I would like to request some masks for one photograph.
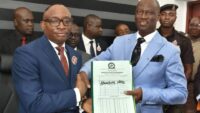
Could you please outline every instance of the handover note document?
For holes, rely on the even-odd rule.
[[[132,96],[125,95],[124,92],[125,91],[129,90],[133,90],[132,68],[130,61],[93,61],[92,68],[92,88],[93,108],[93,113],[136,113],[135,106],[135,102]]]

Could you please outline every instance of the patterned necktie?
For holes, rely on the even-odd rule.
[[[66,75],[67,77],[69,69],[68,67],[68,63],[66,58],[64,54],[65,50],[64,47],[56,47],[56,48],[58,51],[58,55],[60,55],[60,60],[61,62]]]
[[[24,35],[21,39],[21,46],[22,46],[26,44],[26,37]]]
[[[131,62],[132,66],[135,66],[139,60],[140,59],[141,49],[141,44],[146,41],[145,40],[144,38],[138,38],[137,41],[137,43],[132,53]]]
[[[93,46],[93,41],[88,42],[90,43],[90,53],[92,57],[95,57],[95,54]]]

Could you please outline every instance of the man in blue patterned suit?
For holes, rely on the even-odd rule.
[[[107,50],[103,52],[99,55],[85,64],[81,69],[80,74],[84,75],[88,75],[90,79],[91,69],[91,61],[96,60],[127,60],[132,61],[132,51],[134,51],[138,44],[137,40],[142,39],[139,37],[143,37],[144,42],[140,45],[141,49],[140,57],[137,63],[132,62],[133,66],[132,69],[134,85],[135,89],[131,91],[126,91],[126,95],[131,95],[135,98],[136,102],[136,107],[137,113],[164,113],[162,108],[163,104],[182,104],[186,102],[187,96],[188,94],[186,86],[187,84],[186,79],[180,57],[180,52],[174,45],[170,43],[164,38],[160,35],[156,29],[156,24],[159,19],[159,14],[160,10],[159,3],[155,0],[140,0],[136,7],[135,20],[138,30],[136,33],[127,35],[121,36],[115,39],[113,43]]]
[[[65,43],[67,36],[70,32],[72,21],[71,15],[67,7],[61,4],[55,4],[48,7],[45,11],[43,15],[43,19],[41,22],[41,27],[44,32],[44,35],[38,39],[24,46],[17,49],[15,53],[14,58],[12,70],[13,78],[17,93],[19,95],[20,105],[19,112],[22,113],[79,113],[78,105],[82,97],[85,95],[87,87],[84,81],[82,81],[82,76],[77,76],[82,62],[81,57],[79,53],[75,51]]]

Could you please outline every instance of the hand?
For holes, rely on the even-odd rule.
[[[90,98],[86,100],[85,100],[82,105],[82,109],[87,113],[92,113],[92,99]]]
[[[87,86],[86,85],[79,74],[78,73],[76,83],[76,87],[79,89],[81,97],[82,98],[85,94],[87,90]]]
[[[136,102],[138,102],[142,100],[142,88],[137,88],[137,89],[130,91],[126,91],[125,94],[128,95],[132,95],[135,99]]]
[[[81,73],[80,71],[78,75],[82,76],[81,77],[81,78],[86,85],[88,89],[89,88],[92,86],[90,86],[90,82],[89,82],[87,74],[85,72],[81,71]]]

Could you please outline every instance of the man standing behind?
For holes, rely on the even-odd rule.
[[[130,30],[128,25],[123,23],[118,24],[115,28],[115,32],[116,36],[120,36],[128,34],[130,34],[131,31]]]
[[[78,43],[79,44],[81,36],[80,38],[80,29],[78,25],[73,23],[72,25],[71,32],[69,35],[67,40],[66,43],[73,48],[75,49],[73,50],[76,50],[81,54],[82,58],[82,63],[84,63],[90,59],[91,59],[91,56],[83,51],[77,48]]]
[[[28,8],[22,7],[20,7],[16,9],[15,8],[13,16],[13,21],[15,29],[15,32],[10,32],[4,35],[6,36],[5,38],[1,37],[0,39],[1,39],[0,43],[1,47],[1,53],[12,54],[12,56],[16,48],[33,40],[32,34],[33,35],[34,24],[33,22],[34,18],[32,13]]]
[[[159,29],[158,28],[159,33],[163,36],[170,42],[171,42],[179,48],[181,52],[181,59],[184,66],[184,70],[187,80],[191,79],[193,63],[194,63],[194,59],[193,55],[192,46],[190,39],[189,39],[183,35],[179,33],[175,30],[174,26],[173,26],[175,22],[177,17],[176,14],[176,10],[178,7],[177,5],[173,4],[167,4],[163,6],[162,5],[160,12],[160,23],[161,25]]]
[[[193,52],[191,43],[190,39],[179,33],[175,30],[174,26],[173,26],[175,22],[177,17],[176,14],[176,10],[178,7],[177,5],[173,4],[167,4],[163,6],[162,5],[160,12],[160,23],[161,25],[159,29],[158,30],[162,36],[166,38],[169,42],[173,43],[179,49],[181,53],[180,56],[184,67],[184,71],[187,79],[188,81],[191,79],[192,73],[192,69],[194,61]],[[182,113],[184,112],[183,108],[184,109],[183,105],[171,105],[173,106],[168,106],[164,109],[167,110],[164,112],[169,113]]]
[[[24,45],[28,43],[34,39],[33,33],[34,25],[34,21],[33,23],[34,18],[32,13],[28,8],[24,7],[20,7],[14,10],[13,18],[13,22],[15,29],[14,31],[7,31],[2,34],[3,37],[0,38],[0,52],[2,61],[1,68],[4,68],[1,70],[6,70],[10,71],[10,69],[12,61],[12,57],[16,48],[22,45]]]
[[[199,52],[200,48],[200,18],[198,17],[193,17],[190,22],[189,27],[189,31],[188,36],[191,40],[192,41],[193,53],[194,53],[195,63],[193,65],[193,74],[192,79],[193,79],[195,74],[196,74],[198,66],[200,62],[200,50]]]
[[[12,71],[13,78],[17,93],[19,95],[20,105],[19,113],[78,113],[79,111],[78,106],[81,99],[85,94],[87,88],[85,82],[82,81],[82,76],[77,76],[81,65],[81,58],[80,54],[64,43],[66,42],[67,36],[70,32],[72,21],[71,14],[68,9],[68,8],[61,4],[55,4],[50,6],[44,11],[43,18],[40,25],[43,31],[44,31],[44,35],[38,39],[28,44],[17,49],[14,56]]]
[[[107,46],[108,46],[106,42],[101,39],[100,40],[100,35],[101,36],[103,31],[102,28],[102,22],[101,18],[93,14],[89,14],[91,15],[87,15],[84,20],[83,29],[82,37],[77,47],[81,50],[89,54],[93,57],[94,57],[99,54],[107,48]]]
[[[85,64],[81,70],[80,74],[89,76],[90,79],[91,75],[91,62],[95,60],[127,60],[131,61],[132,65],[132,72],[134,84],[134,91],[126,91],[126,94],[134,97],[136,101],[136,107],[137,113],[163,113],[162,105],[167,104],[182,104],[186,102],[187,96],[187,84],[186,79],[184,73],[183,66],[180,57],[180,51],[178,51],[174,45],[169,42],[156,31],[156,24],[159,19],[160,8],[159,3],[155,0],[140,0],[136,7],[135,20],[138,31],[136,33],[127,35],[121,36],[121,38],[116,38],[111,46],[105,51]]]

